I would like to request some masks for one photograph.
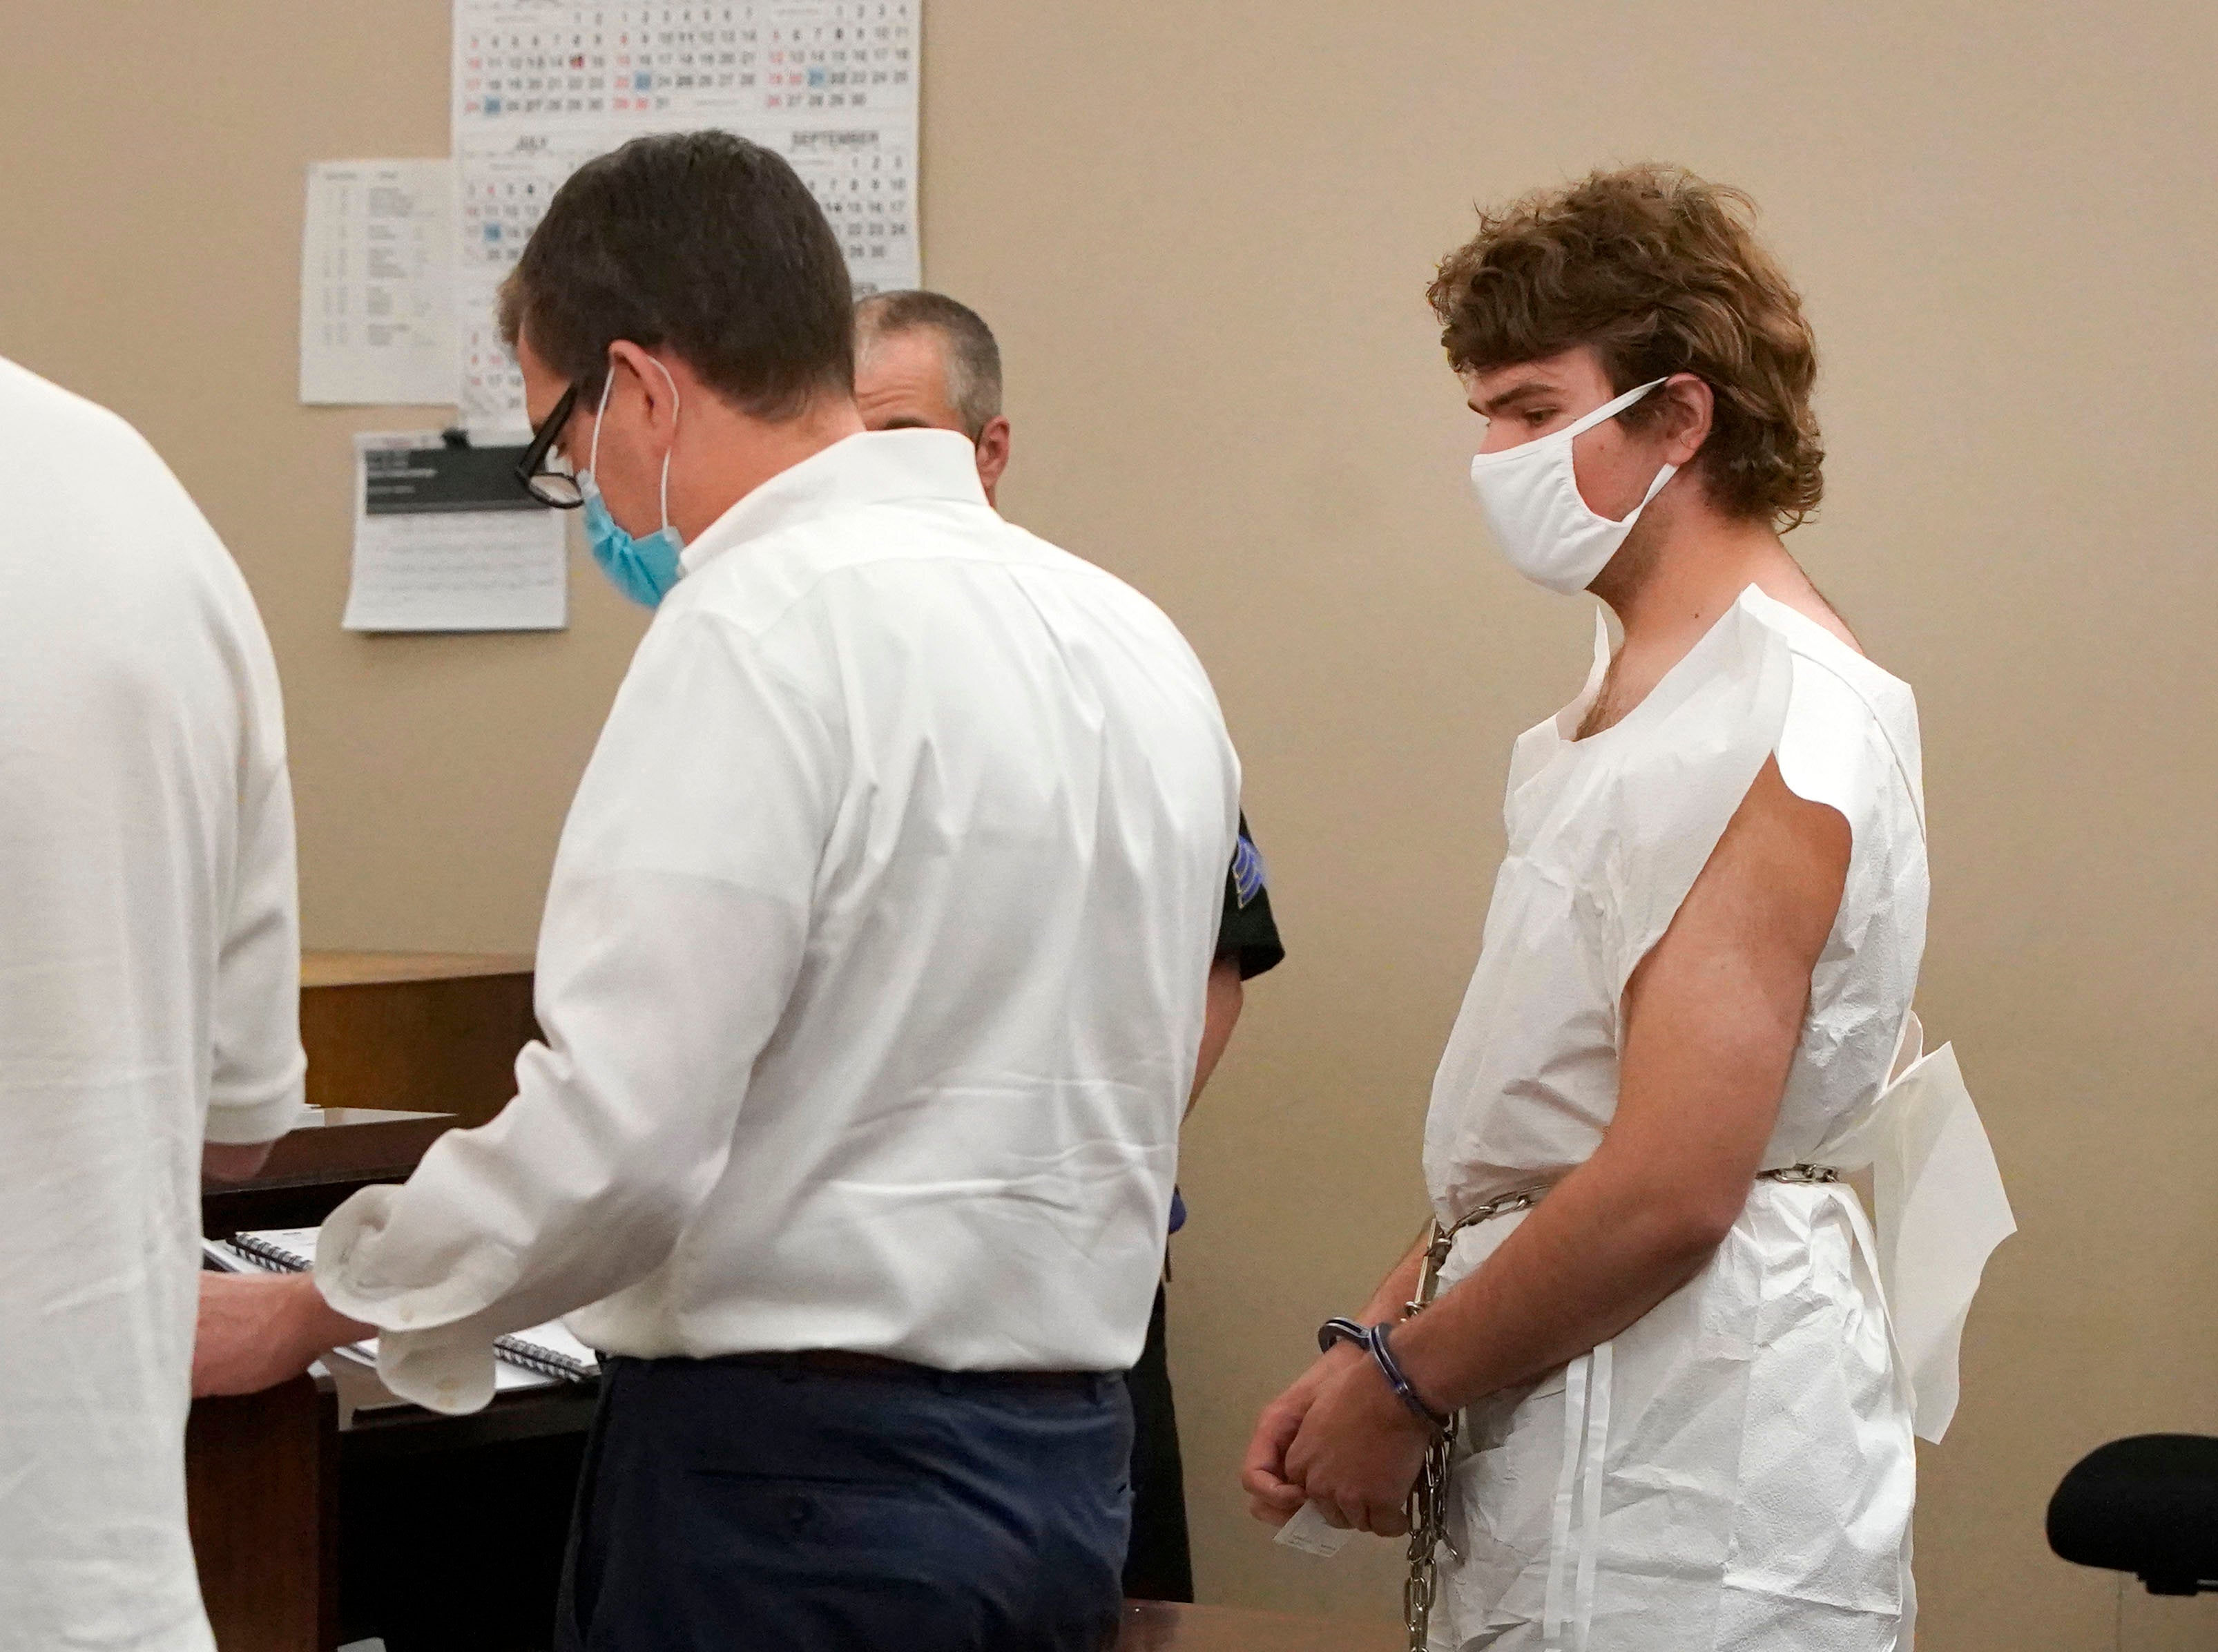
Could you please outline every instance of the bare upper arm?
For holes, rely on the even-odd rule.
[[[1768,759],[1661,941],[1634,971],[1626,991],[1619,1104],[1605,1144],[1684,1194],[1697,1220],[1720,1232],[1738,1214],[1774,1126],[1783,1087],[1806,1015],[1812,975],[1837,915],[1852,848],[1849,824],[1837,810],[1796,797]]]
[[[1187,1102],[1189,1111],[1205,1087],[1225,1049],[1242,1012],[1244,1001],[1244,987],[1237,956],[1225,953],[1214,960],[1207,981],[1203,1034],[1194,1082]]]
[[[275,1145],[274,1141],[245,1144],[203,1143],[202,1177],[204,1182],[239,1182],[251,1177],[264,1166]]]

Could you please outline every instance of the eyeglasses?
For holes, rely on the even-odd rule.
[[[583,504],[582,490],[567,459],[550,456],[551,450],[569,421],[579,394],[579,387],[573,383],[567,388],[542,425],[535,432],[514,472],[518,483],[535,500],[554,509],[576,509]]]

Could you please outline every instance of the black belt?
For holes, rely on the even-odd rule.
[[[798,1377],[807,1375],[890,1378],[914,1382],[947,1381],[952,1384],[1093,1392],[1108,1374],[1057,1370],[945,1370],[885,1357],[842,1349],[740,1353],[714,1357],[702,1363],[739,1368],[770,1369]]]

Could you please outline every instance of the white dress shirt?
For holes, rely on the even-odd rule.
[[[120,419],[0,360],[0,1202],[10,1241],[0,1282],[0,1649],[113,1649],[171,1652],[211,1648],[187,1532],[183,1450],[197,1294],[200,1165],[203,1140],[251,1144],[283,1134],[302,1108],[293,822],[276,673],[251,594],[220,543],[160,458]]]
[[[1204,670],[1167,618],[1118,580],[1005,522],[988,506],[960,435],[908,430],[850,437],[758,488],[703,533],[640,646],[573,805],[557,856],[539,943],[536,1009],[547,1039],[519,1057],[517,1098],[488,1126],[443,1138],[405,1186],[361,1192],[325,1224],[316,1276],[334,1307],[380,1327],[382,1369],[393,1389],[442,1410],[473,1408],[491,1394],[491,1338],[563,1314],[598,1349],[644,1357],[839,1348],[954,1369],[1121,1369],[1138,1357],[1153,1295],[1237,811],[1238,767]]]

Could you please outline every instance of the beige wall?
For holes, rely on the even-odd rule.
[[[1484,200],[1613,159],[1673,158],[1755,191],[1825,344],[1831,499],[1795,548],[1924,708],[1936,893],[1924,1004],[1929,1026],[1957,1040],[2011,1183],[2024,1233],[1999,1254],[1967,1338],[1966,1403],[1949,1441],[1928,1453],[1918,1536],[1929,1649],[2066,1649],[2112,1645],[2121,1607],[2111,1579],[2052,1562],[2039,1532],[2045,1495],[2075,1455],[2111,1435],[2218,1426],[2214,1072],[2214,17],[2209,6],[1807,7],[1753,3],[1044,6],[1012,0],[932,0],[926,54],[925,258],[930,279],[981,307],[1003,336],[1017,432],[1010,512],[1131,578],[1168,607],[1211,665],[1238,741],[1293,957],[1256,990],[1233,1057],[1191,1131],[1174,1335],[1206,1597],[1391,1616],[1391,1556],[1311,1565],[1273,1551],[1242,1516],[1231,1475],[1253,1409],[1298,1367],[1316,1321],[1356,1301],[1419,1218],[1416,1152],[1429,1071],[1470,968],[1498,836],[1496,802],[1509,738],[1568,694],[1582,672],[1586,612],[1521,587],[1488,552],[1459,475],[1472,438],[1421,301],[1428,267]],[[311,943],[429,948],[528,945],[561,810],[639,625],[581,567],[566,635],[372,640],[342,634],[349,432],[439,415],[301,409],[293,401],[301,168],[309,159],[444,152],[445,8],[434,0],[366,7],[209,4],[18,8],[0,116],[0,350],[121,410],[164,450],[237,551],[267,614],[288,688]],[[2209,1612],[2131,1601],[2126,1646],[2210,1644]]]

